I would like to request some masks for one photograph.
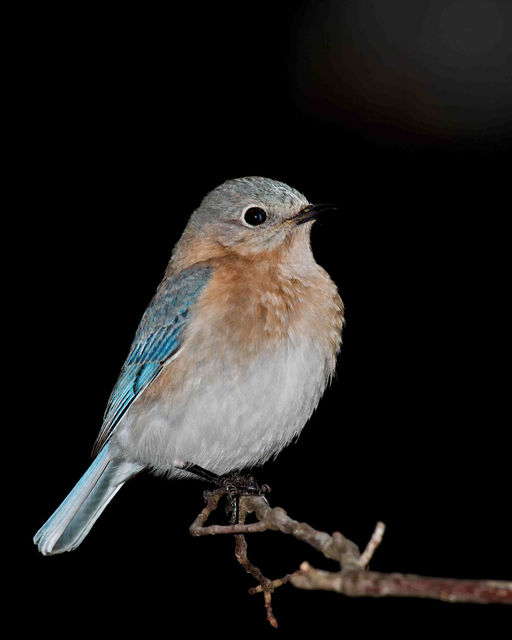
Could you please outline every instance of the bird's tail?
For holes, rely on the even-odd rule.
[[[42,555],[51,555],[73,550],[81,543],[105,508],[110,501],[126,481],[138,473],[142,468],[140,464],[114,459],[109,453],[108,443],[100,452],[84,475],[63,502],[49,519],[39,530],[34,537],[34,541]]]

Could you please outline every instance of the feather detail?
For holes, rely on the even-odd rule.
[[[199,298],[183,335],[181,355],[168,364],[138,398],[117,430],[115,441],[122,455],[137,460],[160,473],[173,473],[174,459],[189,460],[214,472],[223,473],[261,463],[278,452],[297,436],[315,408],[335,369],[336,357],[340,347],[343,321],[343,305],[333,282],[307,251],[303,259],[289,267],[289,257],[279,261],[279,255],[266,255],[261,261],[231,253],[208,261],[213,268],[212,275]]]
[[[39,530],[34,537],[34,543],[38,545],[39,551],[44,555],[52,555],[75,549],[81,542],[90,530],[107,505],[127,480],[132,477],[142,469],[141,465],[132,462],[116,460],[111,457],[108,444],[98,455],[89,468],[68,496],[50,518]]]
[[[108,402],[103,424],[92,452],[97,453],[110,438],[117,425],[131,405],[159,374],[170,359],[176,355],[182,343],[182,335],[187,323],[189,313],[212,274],[212,267],[208,265],[196,265],[187,269],[174,278],[165,278],[143,316],[138,328],[128,356]]]

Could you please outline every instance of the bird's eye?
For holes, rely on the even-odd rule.
[[[243,214],[243,219],[246,224],[251,227],[258,226],[264,223],[267,217],[266,212],[262,209],[258,207],[249,207]]]

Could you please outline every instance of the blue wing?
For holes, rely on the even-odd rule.
[[[165,278],[144,314],[136,332],[134,340],[117,382],[111,394],[106,410],[103,424],[94,447],[94,453],[98,452],[108,440],[119,421],[140,394],[158,375],[167,360],[175,354],[181,345],[189,311],[199,296],[211,276],[213,267],[206,265],[188,268],[174,278]]]

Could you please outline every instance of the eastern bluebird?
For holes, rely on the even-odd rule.
[[[341,342],[343,304],[329,275],[315,262],[310,245],[310,233],[314,217],[332,205],[313,205],[300,193],[286,184],[258,176],[229,180],[210,192],[191,216],[180,240],[176,245],[163,278],[138,327],[131,348],[109,400],[94,451],[96,458],[76,486],[33,539],[45,556],[76,549],[110,501],[125,482],[144,468],[173,478],[191,475],[184,469],[196,466],[221,475],[264,463],[297,437],[316,407],[333,374]]]

